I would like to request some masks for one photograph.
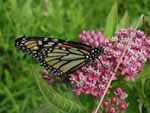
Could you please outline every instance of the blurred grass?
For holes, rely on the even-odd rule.
[[[69,88],[65,88],[65,92],[69,94],[65,94],[62,86],[49,86],[53,88],[47,92],[53,97],[56,93],[58,97],[60,97],[57,101],[50,102],[51,105],[45,103],[43,95],[37,84],[37,81],[34,76],[40,76],[40,72],[42,69],[35,60],[30,57],[25,56],[14,48],[14,40],[19,37],[23,35],[35,35],[50,36],[59,37],[68,40],[76,40],[79,32],[84,29],[91,30],[91,29],[104,31],[108,36],[112,36],[115,30],[121,28],[121,26],[126,26],[136,23],[141,14],[144,14],[146,18],[147,30],[147,34],[149,34],[150,29],[150,24],[148,22],[150,15],[150,5],[149,7],[150,1],[148,0],[128,0],[124,1],[120,0],[117,1],[117,5],[118,10],[111,11],[113,3],[114,5],[115,0],[104,0],[106,1],[98,0],[49,0],[45,6],[44,0],[28,0],[24,1],[20,0],[0,0],[0,81],[0,113],[31,113],[35,112],[44,113],[48,113],[51,109],[55,113],[60,113],[69,112],[62,108],[58,108],[62,104],[61,100],[62,101],[67,104],[68,103],[67,99],[77,105],[83,104],[84,106],[80,108],[76,113],[82,111],[85,106],[90,112],[90,106],[94,104],[90,96],[81,95],[79,98],[73,95]],[[147,98],[150,94],[150,90],[146,88],[147,91],[144,97],[140,95],[143,89],[137,90],[141,87],[131,82],[131,87],[128,89],[133,89],[133,85],[135,90],[132,90],[131,92],[136,91],[139,96],[136,97],[134,101],[130,100],[132,104],[132,102],[137,101],[134,103],[138,104],[137,99],[143,99]],[[145,75],[149,75],[148,71],[145,70],[142,76],[144,76],[144,82],[147,87],[150,82],[147,82]],[[149,105],[149,101],[148,102],[143,101],[142,105],[142,109],[148,109]],[[68,108],[72,113],[76,111],[76,106],[73,111],[69,106]],[[150,113],[150,111],[143,111],[143,113]],[[132,108],[126,112],[131,113]],[[116,14],[111,16],[111,12]],[[113,18],[119,18],[114,21]],[[38,73],[34,71],[38,69]],[[46,92],[46,98],[48,95]],[[65,96],[70,95],[71,97]],[[88,99],[89,103],[86,102]],[[60,103],[57,102],[60,100]],[[140,80],[136,82],[140,82]]]

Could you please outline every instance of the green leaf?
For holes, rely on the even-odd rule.
[[[136,80],[141,80],[143,78],[150,78],[150,74],[149,76],[150,70],[150,62],[148,60],[142,67],[142,71],[137,75]]]
[[[9,98],[10,102],[11,102],[14,109],[13,110],[17,113],[19,113],[19,107],[14,97],[13,96],[13,95],[9,88],[5,86],[3,86],[5,92],[7,97]]]
[[[41,78],[36,76],[35,75],[36,80],[42,95],[43,95],[45,106],[44,104],[45,108],[43,108],[43,110],[47,109],[51,109],[53,111],[60,113],[87,113],[87,109],[78,101],[74,95],[74,97],[69,96],[69,98],[67,95],[72,95],[72,93],[68,91],[68,94],[66,94],[66,96],[60,93],[59,94],[52,85],[48,85],[46,81],[45,83],[45,80],[41,80]],[[40,111],[42,110],[40,109],[39,109]],[[52,111],[48,112],[51,113],[51,112]],[[60,83],[59,85],[61,85]],[[36,111],[38,111],[37,109]]]
[[[124,15],[120,21],[121,22],[117,25],[116,30],[117,31],[122,28],[127,28],[129,25],[129,16],[127,10]]]
[[[142,25],[143,24],[142,19],[143,15],[139,16],[138,18],[134,18],[131,24],[132,27],[138,29],[136,28],[140,28]]]
[[[4,70],[5,80],[7,85],[10,89],[12,87],[13,81],[11,76],[8,70],[6,69]]]
[[[128,96],[129,94],[128,99],[129,105],[127,111],[127,113],[133,112],[134,111],[136,113],[140,113],[144,112],[146,113],[150,113],[149,107],[150,105],[150,86],[149,88],[150,84],[150,77],[149,72],[150,74],[149,66],[150,68],[150,62],[146,62],[143,66],[143,71],[137,75],[136,80],[134,81],[128,81],[127,86],[128,84]]]
[[[109,37],[110,39],[112,37],[117,23],[118,17],[118,11],[117,13],[118,10],[117,3],[115,3],[112,8],[107,18],[105,27],[104,32],[105,36]]]

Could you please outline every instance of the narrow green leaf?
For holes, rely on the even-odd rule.
[[[118,16],[118,14],[117,9],[118,11],[117,3],[115,3],[112,8],[107,18],[104,32],[105,36],[109,37],[110,38],[111,38],[114,32],[116,24],[117,24]]]
[[[10,101],[11,102],[16,113],[19,113],[19,107],[14,97],[13,96],[12,92],[10,91],[8,87],[4,86],[3,87],[5,92]]]
[[[143,23],[142,20],[144,16],[143,14],[137,18],[133,19],[133,22],[132,20],[131,26],[137,29],[138,28],[141,26],[142,26]]]
[[[127,10],[124,15],[120,21],[121,22],[117,25],[116,30],[117,31],[122,28],[125,28],[129,26],[129,16]]]
[[[47,84],[46,82],[41,80],[39,77],[35,76],[36,80],[42,95],[43,95],[44,98],[47,104],[47,107],[48,105],[51,109],[53,105],[55,107],[55,111],[57,112],[68,113],[87,113],[87,111],[85,107],[74,99],[73,97],[72,99],[65,97],[67,96],[62,95],[55,90],[52,86]]]
[[[11,76],[8,70],[6,68],[4,71],[6,82],[8,87],[11,88],[13,84],[13,81]]]
[[[3,87],[3,82],[0,82],[0,95],[4,95],[5,93]]]

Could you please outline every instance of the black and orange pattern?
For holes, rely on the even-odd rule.
[[[39,60],[40,64],[45,67],[45,69],[49,71],[50,73],[54,75],[62,78],[66,77],[66,76],[82,66],[87,63],[95,59],[96,58],[98,58],[99,54],[103,52],[103,48],[102,47],[98,48],[92,48],[91,46],[80,43],[79,42],[67,41],[59,39],[42,37],[37,36],[34,36],[30,37],[23,37],[16,39],[15,44],[16,47],[22,51],[26,53],[31,55]]]

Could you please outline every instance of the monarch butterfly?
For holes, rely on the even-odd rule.
[[[83,44],[79,42],[70,41],[66,41],[61,39],[51,38],[35,36],[27,37],[24,36],[15,40],[15,46],[19,49],[27,54],[31,54],[33,57],[37,58],[41,65],[45,67],[45,69],[55,76],[62,78],[67,77],[67,75],[71,73],[85,64],[95,60],[100,54],[104,52],[104,50],[102,47],[96,48],[92,47],[89,45]]]

